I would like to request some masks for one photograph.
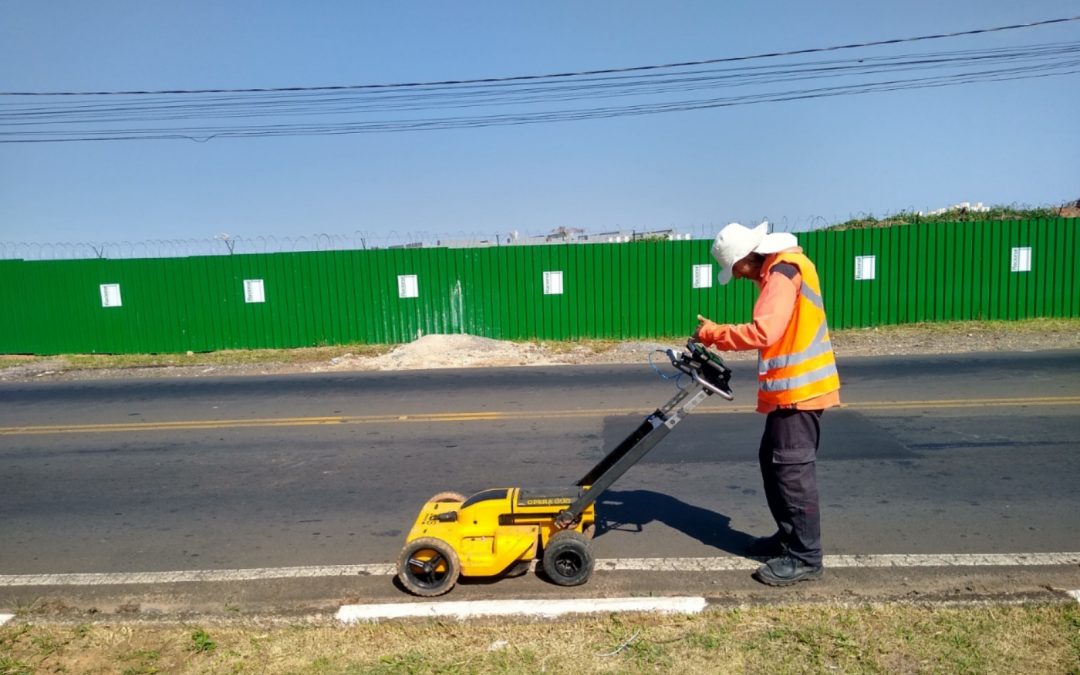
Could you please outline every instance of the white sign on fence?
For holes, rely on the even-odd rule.
[[[563,295],[563,271],[545,271],[543,274],[543,286],[545,295]]]
[[[264,281],[260,279],[253,279],[249,280],[244,280],[244,294],[246,303],[265,303],[265,297]]]
[[[855,280],[873,280],[876,276],[876,256],[872,255],[866,256],[855,256]]]
[[[692,288],[711,288],[713,284],[712,264],[706,264],[704,265],[693,265],[692,276],[693,284]]]
[[[418,298],[418,279],[417,275],[398,275],[398,289],[400,298]]]
[[[100,284],[100,291],[102,307],[118,307],[122,306],[121,293],[119,284]]]
[[[1031,247],[1013,247],[1011,250],[1011,272],[1030,272],[1032,268],[1032,251]]]

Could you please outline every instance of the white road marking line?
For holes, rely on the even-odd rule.
[[[906,554],[884,555],[825,555],[823,562],[826,568],[838,569],[851,568],[1007,566],[1066,565],[1080,564],[1080,552],[1062,553],[967,554]],[[761,563],[751,559],[731,556],[727,557],[693,558],[640,558],[596,560],[596,569],[612,571],[668,571],[709,572],[751,570],[757,569]]]
[[[12,614],[0,614],[0,626],[2,626],[12,619],[16,616]]]
[[[299,578],[315,578],[345,576],[387,576],[396,574],[396,566],[392,564],[359,564],[352,565],[237,569],[231,570],[201,570],[123,573],[85,573],[0,576],[0,587],[31,586],[83,586],[180,583],[189,582],[251,581],[256,580]]]
[[[391,563],[323,566],[122,573],[69,573],[26,575],[0,575],[0,587],[43,586],[86,586],[177,583],[190,582],[230,582],[275,579],[356,576],[390,576],[396,574],[396,566]],[[1051,553],[971,554],[826,555],[823,564],[832,569],[857,568],[973,567],[994,566],[1006,567],[1080,565],[1080,552],[1058,552]],[[688,558],[629,558],[596,560],[595,569],[601,571],[718,572],[755,570],[761,563],[752,559],[734,556]]]
[[[622,612],[700,613],[707,604],[703,597],[669,597],[665,598],[594,598],[551,600],[505,600],[483,601],[416,602],[364,605],[342,605],[335,618],[345,623],[412,617],[451,617],[459,619],[488,616],[524,615],[547,618],[568,614]]]

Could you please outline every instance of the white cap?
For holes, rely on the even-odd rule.
[[[722,286],[726,284],[732,279],[732,269],[735,263],[753,252],[767,255],[798,246],[796,237],[789,233],[768,233],[768,222],[764,221],[752,229],[737,223],[730,223],[720,230],[713,243],[711,253],[721,267],[717,279]]]

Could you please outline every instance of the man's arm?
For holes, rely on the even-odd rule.
[[[782,262],[772,268],[753,310],[752,322],[744,324],[720,325],[699,316],[700,324],[694,336],[702,343],[722,351],[761,349],[774,343],[783,335],[793,315],[802,279],[795,266]]]

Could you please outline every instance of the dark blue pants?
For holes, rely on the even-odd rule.
[[[768,414],[759,452],[759,460],[768,506],[777,525],[781,540],[787,547],[791,555],[810,565],[820,565],[822,558],[818,488],[816,474],[816,456],[819,444],[821,411],[802,411],[790,409],[778,409]]]

